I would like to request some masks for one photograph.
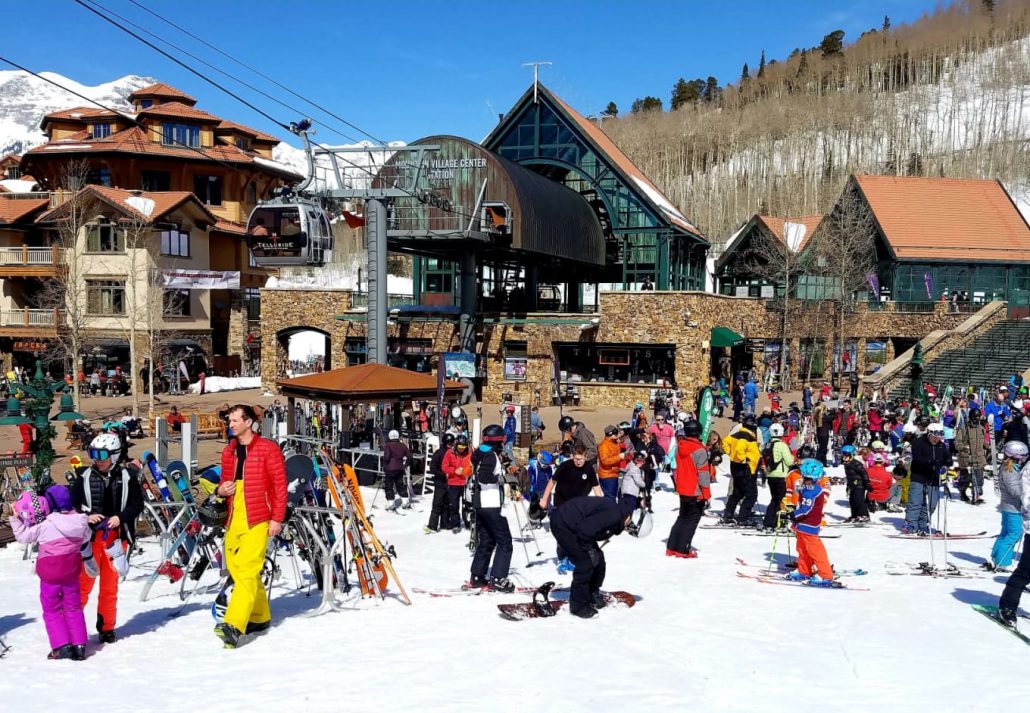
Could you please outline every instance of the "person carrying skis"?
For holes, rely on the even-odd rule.
[[[627,529],[638,537],[646,536],[650,532],[651,524],[650,515],[639,510],[639,519],[634,521],[634,511],[625,503],[619,504],[607,498],[579,496],[565,502],[554,510],[550,516],[551,532],[574,566],[569,603],[570,613],[581,618],[593,618],[597,613],[597,609],[606,605],[600,590],[606,575],[606,564],[604,554],[597,542],[606,541]]]
[[[710,489],[712,468],[709,463],[708,452],[701,440],[702,427],[698,421],[690,419],[683,425],[684,437],[678,440],[676,456],[677,466],[676,489],[679,496],[679,514],[671,529],[667,542],[666,556],[681,558],[697,558],[697,550],[692,547],[692,540],[704,511],[711,497]]]
[[[726,502],[722,522],[728,524],[735,523],[741,525],[747,525],[752,517],[752,509],[757,499],[757,471],[760,459],[760,453],[756,434],[757,424],[755,416],[746,416],[743,423],[738,430],[723,438],[723,449],[730,459],[730,472],[732,479],[732,492]],[[741,505],[739,515],[737,513],[737,504]]]
[[[828,586],[833,580],[833,572],[823,542],[819,537],[823,516],[823,509],[826,499],[818,481],[824,477],[824,468],[815,458],[802,461],[800,469],[802,480],[797,507],[793,511],[790,516],[796,536],[797,555],[797,570],[786,575],[787,580],[806,581],[813,585]]]
[[[383,446],[384,489],[387,502],[386,510],[396,510],[402,505],[402,493],[406,490],[403,486],[406,469],[410,461],[410,452],[407,445],[400,441],[400,434],[395,428],[387,433],[387,441]]]
[[[912,534],[931,535],[930,519],[935,511],[939,500],[940,476],[952,464],[952,457],[943,439],[944,433],[943,426],[939,423],[932,423],[927,428],[926,433],[913,439],[911,443],[911,463],[909,467],[910,481],[903,533]]]
[[[998,617],[1002,622],[1011,627],[1016,627],[1017,612],[1022,593],[1030,583],[1030,556],[1023,555],[1020,559],[1019,563],[1007,582],[999,601]],[[1024,465],[1021,471],[1020,514],[1024,533],[1030,532],[1030,467]],[[1023,553],[1030,551],[1030,534],[1024,534],[1023,547]]]
[[[80,576],[81,606],[85,607],[96,580],[100,580],[97,614],[97,629],[101,643],[112,643],[116,640],[117,600],[121,572],[115,567],[128,568],[125,555],[128,545],[135,537],[135,523],[143,509],[143,494],[137,468],[127,464],[119,465],[121,442],[116,434],[102,433],[93,439],[87,452],[93,463],[72,483],[71,494],[74,510],[85,514],[94,531],[91,541],[92,556],[100,572],[92,577],[84,568]]]
[[[52,485],[46,491],[44,498],[30,491],[24,492],[14,504],[14,514],[9,521],[16,541],[28,545],[38,542],[38,553],[35,570],[40,579],[40,600],[51,650],[47,658],[85,660],[87,634],[81,599],[80,572],[84,569],[83,556],[93,558],[89,543],[92,535],[86,515],[74,511],[72,499],[67,487],[63,485]]]
[[[1030,451],[1025,444],[1018,441],[1010,441],[1004,445],[1002,461],[995,483],[995,489],[999,496],[998,510],[1001,514],[1001,528],[992,548],[990,560],[982,566],[989,571],[1007,571],[1014,559],[1014,550],[1024,532],[1021,514],[1023,498],[1023,476],[1021,471],[1028,458]]]
[[[872,489],[868,474],[865,467],[857,456],[855,445],[846,445],[841,448],[851,515],[845,522],[870,522],[869,512],[866,502],[866,496]]]
[[[441,447],[434,452],[427,469],[433,478],[433,499],[429,521],[423,531],[427,534],[439,531],[441,519],[444,519],[445,526],[450,522],[446,519],[448,496],[447,474],[443,469],[444,461],[455,441],[455,436],[446,432],[442,438]]]
[[[215,627],[215,633],[224,643],[226,648],[235,649],[243,636],[267,630],[271,624],[271,611],[261,576],[269,538],[277,537],[281,531],[287,504],[287,482],[283,453],[275,442],[260,436],[256,431],[257,415],[250,405],[238,404],[231,409],[229,419],[234,436],[221,453],[221,481],[216,491],[219,496],[228,499],[227,527],[224,541],[225,565],[234,583],[232,594],[225,613],[223,622]]]
[[[470,586],[506,593],[514,592],[515,586],[508,578],[513,547],[509,523],[502,513],[506,498],[504,490],[506,479],[500,456],[504,444],[505,434],[503,428],[495,424],[483,428],[481,445],[471,458],[473,485],[473,504],[478,532],[477,544],[471,567]]]
[[[982,504],[984,469],[987,464],[985,445],[987,438],[986,429],[982,421],[980,409],[971,408],[963,423],[956,428],[955,442],[960,469],[960,476],[957,483],[961,501]],[[966,494],[972,486],[972,499]]]
[[[765,465],[767,481],[770,493],[770,501],[764,514],[762,526],[764,530],[773,530],[779,526],[778,517],[783,499],[786,494],[786,478],[790,468],[794,463],[794,457],[789,447],[784,441],[784,428],[782,424],[774,423],[769,428],[771,441],[765,452],[767,456]]]
[[[622,451],[620,447],[617,427],[609,424],[605,429],[605,437],[597,447],[597,454],[598,460],[597,475],[601,489],[605,496],[614,500],[618,498],[618,490],[620,470],[622,462]]]
[[[456,534],[460,533],[462,528],[461,503],[466,483],[472,472],[471,456],[468,437],[464,435],[460,435],[455,439],[453,447],[446,453],[441,467],[446,477],[447,507],[447,514],[444,526]]]

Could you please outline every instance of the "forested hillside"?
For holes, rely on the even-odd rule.
[[[782,60],[760,56],[733,84],[721,85],[715,77],[691,80],[668,78],[673,88],[670,111],[663,110],[659,98],[651,96],[635,101],[631,114],[603,121],[603,128],[718,246],[755,211],[793,217],[825,211],[832,205],[850,173],[999,178],[1012,188],[1030,184],[1030,0],[965,0],[946,6],[908,26],[891,27],[889,19],[852,42],[831,28],[817,47],[798,49]],[[618,110],[609,104],[609,116]]]

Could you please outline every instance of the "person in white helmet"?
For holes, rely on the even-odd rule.
[[[765,465],[767,481],[770,493],[770,501],[766,509],[763,519],[763,529],[774,529],[781,523],[777,523],[777,515],[781,509],[781,505],[786,493],[786,476],[795,459],[788,446],[783,440],[785,431],[783,425],[779,423],[774,423],[768,428],[771,441],[765,450],[767,456]]]
[[[398,430],[389,430],[387,440],[383,447],[384,488],[389,510],[395,510],[401,506],[404,478],[407,467],[411,459],[410,452],[407,445],[402,442]],[[409,508],[410,506],[410,492],[409,497]]]
[[[92,555],[98,567],[100,584],[98,603],[97,629],[101,643],[115,642],[118,583],[128,566],[124,551],[135,536],[135,523],[143,509],[143,496],[137,469],[127,464],[120,464],[121,441],[115,433],[101,433],[93,439],[86,451],[93,462],[71,486],[71,493],[74,509],[87,515],[88,522],[94,531],[91,541]],[[80,577],[81,603],[84,609],[96,580],[84,568]]]

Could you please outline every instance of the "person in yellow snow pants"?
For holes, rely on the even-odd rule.
[[[248,528],[244,494],[245,484],[240,480],[234,497],[233,516],[225,537],[226,566],[233,580],[233,590],[224,619],[225,623],[233,626],[238,632],[250,633],[264,629],[271,619],[270,607],[261,577],[268,541],[268,522],[262,522]]]

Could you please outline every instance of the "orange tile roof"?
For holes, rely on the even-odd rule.
[[[558,104],[597,147],[601,149],[616,166],[630,177],[636,180],[648,200],[671,222],[689,232],[703,238],[703,233],[688,221],[674,204],[629,158],[608,136],[604,131],[593,122],[584,117],[543,85],[539,85],[540,92],[546,94]]]
[[[196,160],[208,160],[234,164],[250,164],[267,173],[271,173],[294,179],[301,178],[299,174],[285,168],[281,170],[267,162],[256,162],[251,154],[231,144],[221,144],[211,147],[192,148],[176,145],[167,145],[150,140],[145,131],[138,127],[132,127],[103,138],[52,142],[29,150],[26,155],[30,160],[34,156],[68,153],[90,153],[113,152],[140,154]]]
[[[78,192],[72,200],[79,200],[89,193],[133,218],[145,219],[152,222],[157,220],[191,200],[212,225],[217,219],[192,193],[183,191],[154,192],[132,191],[95,185],[89,185]],[[48,222],[57,218],[63,210],[72,201],[68,201],[36,218],[38,222]],[[149,211],[143,210],[146,200],[154,203]],[[139,201],[129,201],[135,197]]]
[[[263,141],[279,143],[281,140],[276,137],[238,123],[225,120],[224,120],[215,128],[216,132],[223,131],[234,131],[248,135],[259,141]]]
[[[196,102],[196,99],[185,93],[169,85],[162,83],[156,83],[137,90],[130,94],[127,98],[131,101],[137,98],[152,96],[162,98],[171,98],[178,99],[193,106]]]
[[[12,224],[24,221],[33,213],[49,206],[49,198],[41,199],[0,199],[0,224]]]
[[[21,157],[22,156],[11,153],[0,158],[0,164],[10,161],[12,161],[15,163],[20,163]]]
[[[89,119],[104,118],[116,118],[120,114],[110,110],[97,107],[74,107],[68,109],[52,112],[45,115],[41,121],[40,128],[44,129],[47,123],[54,120],[71,121],[86,123]]]
[[[980,261],[1030,261],[1030,227],[999,181],[987,180],[859,175],[854,178],[891,250],[897,258],[924,260],[932,259]]]
[[[196,108],[191,105],[176,101],[164,103],[140,110],[137,115],[138,117],[151,116],[160,116],[167,117],[184,118],[211,123],[219,123],[223,121],[221,118],[209,113]]]
[[[277,381],[277,385],[281,392],[303,397],[312,393],[328,401],[363,402],[386,400],[411,400],[419,398],[435,398],[437,385],[437,375],[416,372],[381,364],[369,363],[362,365],[344,368]],[[445,391],[452,395],[464,389],[464,385],[459,381],[445,380]]]
[[[823,220],[824,215],[801,216],[797,218],[756,215],[755,219],[763,223],[774,236],[786,245],[787,241],[785,235],[785,224],[790,223],[804,226],[804,231],[799,244],[792,247],[793,252],[798,253],[804,250],[815,231]]]
[[[212,230],[231,234],[246,235],[246,225],[222,219],[218,219],[212,227]]]

